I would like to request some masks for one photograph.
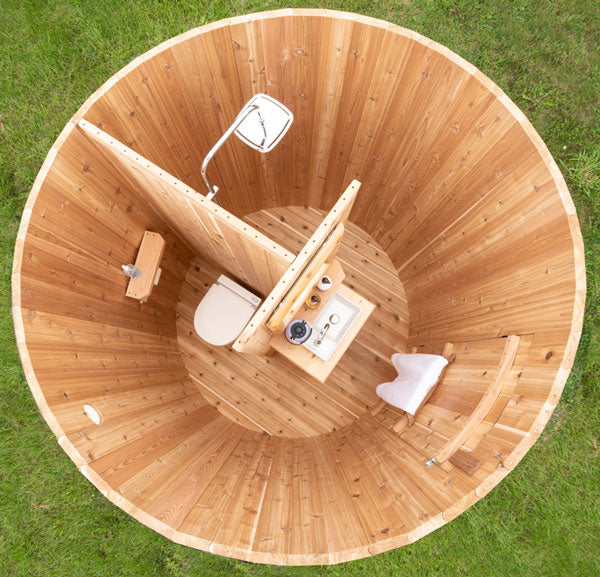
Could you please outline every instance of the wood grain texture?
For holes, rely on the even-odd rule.
[[[313,263],[321,264],[334,255],[344,230],[343,225],[348,217],[356,199],[361,182],[354,180],[347,187],[337,200],[335,204],[319,223],[314,232],[298,252],[294,259],[280,277],[270,293],[266,297],[235,342],[233,346],[236,351],[251,354],[268,354],[271,349],[270,343],[273,333],[268,326],[269,321],[283,303],[285,308],[284,317],[293,303],[286,303],[285,299],[291,290],[293,297],[297,295],[296,288],[300,282],[300,290],[317,271],[312,268]],[[275,326],[281,330],[280,321],[276,319]]]
[[[394,297],[400,306],[407,306],[397,293],[402,293],[402,286],[394,272],[390,268],[384,269],[385,255],[379,254],[380,275],[390,283],[383,298],[378,294],[374,296],[375,309],[329,377],[322,383],[279,354],[272,357],[264,357],[257,355],[241,355],[229,347],[214,347],[202,341],[195,333],[193,319],[195,308],[221,272],[200,258],[190,268],[180,295],[177,322],[179,346],[190,374],[203,391],[209,390],[208,400],[221,412],[238,423],[248,422],[250,428],[278,436],[311,436],[337,429],[354,421],[378,400],[374,391],[377,384],[390,378],[395,372],[389,361],[388,342],[384,346],[375,337],[382,323],[378,305]],[[356,268],[363,258],[353,247],[369,238],[352,224],[342,239],[339,251],[342,266]],[[408,323],[399,321],[386,329],[389,334],[398,331],[394,340],[402,351],[408,332]],[[322,220],[320,213],[306,210],[304,218],[315,229]],[[279,240],[291,248],[293,240],[285,227],[279,230]],[[353,272],[357,290],[367,289],[362,294],[369,298],[368,285],[361,282],[364,273],[357,277]],[[269,215],[262,212],[250,216],[249,220],[258,224]],[[277,214],[287,214],[291,220],[298,213],[291,209],[280,209]]]
[[[285,319],[289,317],[291,310],[300,306],[305,300],[307,292],[316,285],[334,259],[340,242],[344,233],[344,225],[340,222],[330,233],[321,246],[288,291],[266,323],[268,329],[275,334],[285,329]]]
[[[474,474],[478,471],[482,464],[478,459],[474,457],[469,453],[461,449],[457,451],[449,457],[449,463],[463,470],[470,476]]]
[[[438,463],[443,463],[458,450],[466,442],[479,426],[491,410],[497,400],[513,366],[520,342],[520,337],[511,334],[507,339],[497,368],[493,367],[490,372],[494,372],[492,381],[479,402],[462,427],[459,433],[451,438],[447,444],[438,452],[436,453],[435,458]]]
[[[128,284],[126,295],[144,302],[148,299],[154,287],[156,280],[165,245],[165,241],[158,233],[154,233],[150,231],[145,231],[135,262],[135,268],[142,272],[137,278],[131,278]]]
[[[27,200],[16,242],[12,279],[14,327],[25,375],[43,417],[77,467],[107,498],[146,525],[177,542],[246,561],[294,565],[337,563],[376,554],[413,542],[451,520],[494,488],[519,462],[539,436],[557,404],[574,359],[581,330],[585,291],[584,251],[575,208],[555,161],[525,116],[494,83],[450,50],[407,29],[359,15],[322,10],[288,9],[227,19],[185,32],[134,60],[95,92],[69,122],[49,152]],[[362,182],[336,256],[345,271],[344,283],[373,302],[376,308],[330,377],[321,384],[282,359],[208,347],[195,339],[191,319],[195,308],[217,273],[226,271],[265,296],[313,234],[347,182]],[[387,360],[395,351],[439,352],[451,341],[457,358],[412,425],[395,435],[399,414],[387,405],[376,412],[375,386],[396,373]],[[296,120],[278,147],[264,156],[230,138],[210,168],[223,208],[202,199],[201,161],[253,93],[268,92],[292,110]],[[127,282],[120,265],[133,262],[145,230],[157,231],[166,241],[161,281],[144,304],[125,297]],[[494,379],[509,334],[521,338],[511,370],[493,387],[500,392],[476,427],[470,425]],[[468,426],[470,435],[448,461],[428,468],[425,462]],[[84,402],[98,408],[103,422],[95,426],[82,411]],[[240,241],[240,225],[257,235],[251,245]]]
[[[77,126],[106,156],[108,160],[120,168],[130,180],[138,185],[155,208],[171,226],[181,234],[197,253],[204,254],[224,268],[229,273],[263,296],[273,289],[294,258],[290,253],[219,206],[207,199],[98,128],[82,119]]]

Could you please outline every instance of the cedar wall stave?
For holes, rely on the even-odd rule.
[[[85,117],[199,190],[204,188],[195,168],[252,92],[265,90],[291,108],[296,116],[289,134],[275,150],[263,157],[232,138],[213,161],[213,179],[219,181],[224,206],[240,216],[263,207],[309,204],[325,209],[332,205],[349,178],[358,177],[363,183],[351,220],[372,234],[393,259],[410,295],[413,343],[490,337],[502,334],[570,326],[570,295],[576,284],[568,265],[573,258],[572,235],[554,177],[522,121],[474,67],[460,65],[431,42],[414,42],[414,35],[354,21],[312,16],[271,18],[223,26],[171,45],[112,86],[85,113]],[[545,314],[537,310],[546,293],[560,295]],[[485,311],[503,309],[497,316],[482,313],[482,300],[486,301]],[[540,261],[550,253],[548,273]],[[516,282],[521,293],[511,294]],[[192,127],[182,137],[183,127]]]

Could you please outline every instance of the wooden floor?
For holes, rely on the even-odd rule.
[[[408,333],[408,311],[404,290],[387,255],[370,237],[358,227],[349,223],[338,254],[346,275],[344,282],[376,305],[374,312],[325,384],[318,382],[279,354],[269,357],[239,354],[228,347],[215,347],[206,343],[196,335],[193,325],[193,315],[200,300],[222,272],[199,257],[190,268],[181,291],[177,307],[177,329],[179,346],[191,377],[209,402],[230,419],[252,430],[264,432],[274,436],[305,437],[318,435],[336,430],[353,422],[378,402],[375,389],[379,383],[393,379],[396,373],[389,361],[391,354],[405,350]],[[306,242],[322,218],[322,212],[310,208],[287,207],[261,211],[246,217],[247,221],[291,251],[296,252]]]

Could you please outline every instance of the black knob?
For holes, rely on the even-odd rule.
[[[301,344],[305,342],[310,336],[312,329],[309,324],[305,320],[301,319],[294,319],[287,327],[285,333],[287,339],[290,343],[295,344]]]

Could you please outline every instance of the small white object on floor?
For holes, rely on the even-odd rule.
[[[83,409],[85,413],[88,417],[94,424],[99,425],[101,421],[101,417],[97,410],[93,407],[91,405],[85,404],[84,403],[83,408]]]
[[[415,414],[423,400],[438,380],[441,373],[449,362],[444,356],[429,354],[404,354],[396,353],[391,356],[392,363],[398,372],[398,376],[394,381],[380,384],[376,389],[377,395],[389,404],[403,410],[411,415]]]

